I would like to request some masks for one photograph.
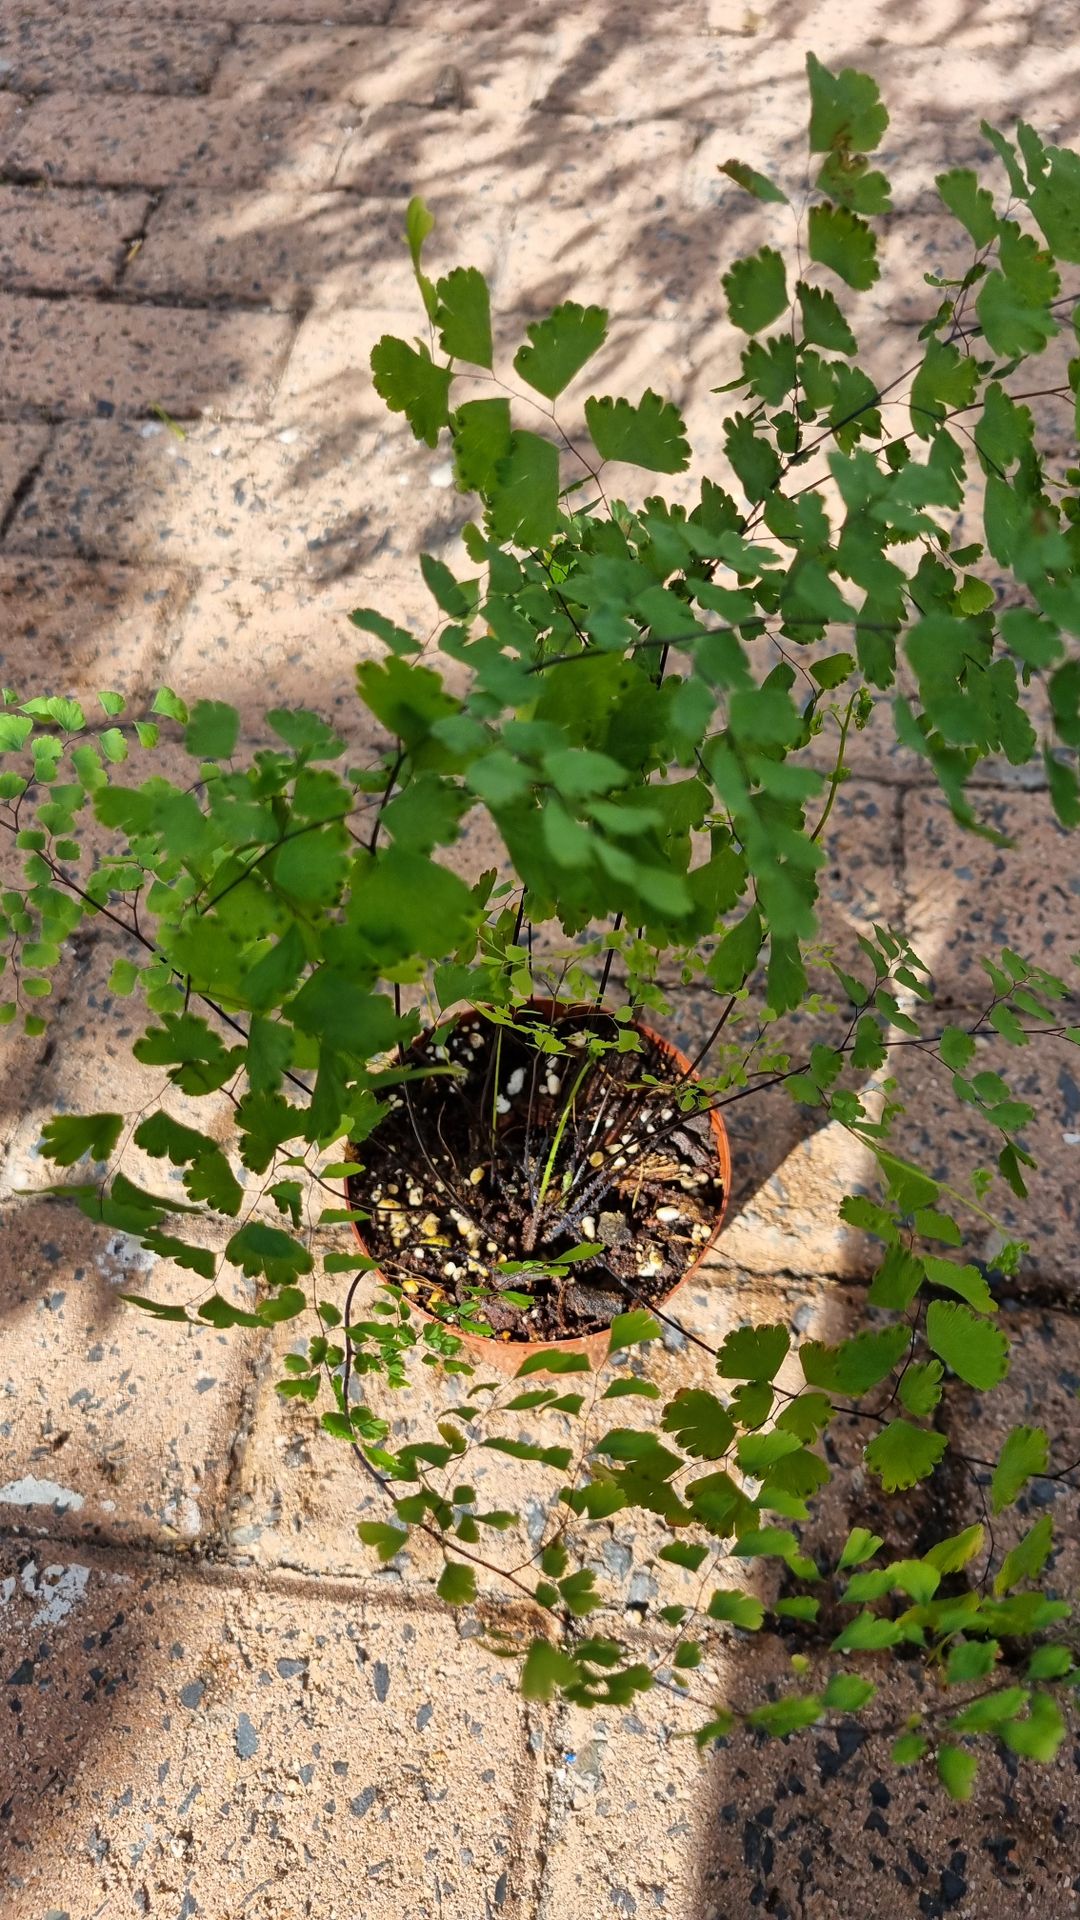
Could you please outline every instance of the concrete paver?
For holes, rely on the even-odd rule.
[[[0,162],[8,173],[80,185],[163,187],[179,182],[238,187],[264,185],[316,188],[330,184],[349,129],[347,113],[334,106],[308,109],[299,115],[274,103],[246,105],[192,98],[59,92],[39,97],[0,136]]]
[[[36,1201],[4,1210],[0,1223],[0,1314],[4,1325],[0,1434],[0,1528],[15,1528],[33,1538],[86,1538],[187,1551],[212,1544],[219,1531],[232,1459],[259,1350],[257,1338],[153,1319],[125,1305],[121,1293],[147,1293],[166,1304],[182,1304],[205,1289],[199,1278],[147,1253],[125,1235],[90,1226],[70,1206]]]
[[[533,1808],[542,1770],[543,1735],[513,1691],[510,1673],[447,1614],[381,1608],[355,1588],[316,1588],[295,1581],[257,1590],[242,1582],[202,1581],[136,1561],[8,1543],[0,1587],[10,1719],[0,1766],[10,1842],[1,1882],[13,1913],[132,1911],[153,1916],[240,1913],[267,1920],[317,1913],[329,1920],[382,1911],[429,1920],[472,1912],[486,1891],[494,1912],[518,1920],[531,1912]]]
[[[61,90],[167,93],[197,93],[205,89],[230,38],[220,16],[201,20],[135,18],[129,13],[94,8],[95,18],[75,21],[72,16],[52,16],[35,6],[0,19],[0,79],[5,87],[28,94]]]
[[[92,698],[100,690],[118,690],[131,697],[145,690],[155,680],[161,657],[174,638],[174,622],[186,590],[182,574],[144,568],[98,567],[80,562],[6,559],[0,559],[0,675],[26,697],[47,691]]]
[[[1080,1327],[1074,1313],[1039,1309],[1020,1310],[1006,1301],[998,1323],[1012,1344],[1008,1375],[989,1396],[978,1395],[954,1382],[949,1395],[948,1428],[952,1445],[978,1462],[967,1469],[973,1481],[988,1490],[994,1464],[1010,1431],[1016,1427],[1043,1428],[1049,1443],[1048,1470],[1055,1474],[1070,1466],[1080,1450],[1077,1396],[1080,1391]],[[1052,1518],[1054,1542],[1047,1573],[1047,1586],[1056,1598],[1066,1599],[1077,1593],[1080,1576],[1080,1546],[1073,1523],[1075,1492],[1067,1481],[1034,1477],[1014,1505],[990,1519],[995,1566],[1033,1524],[1047,1513]]]
[[[49,429],[39,424],[2,424],[0,428],[0,517],[7,517],[17,500],[19,487],[24,484],[49,444]]]
[[[485,106],[505,117],[530,106],[544,59],[544,44],[526,18],[507,17],[499,32],[472,33],[434,28],[420,35],[391,23],[387,28],[256,26],[240,29],[217,69],[211,92],[245,98],[296,96],[308,99],[345,99],[366,110],[394,103],[443,110],[449,131],[457,124],[457,114],[464,106]]]
[[[360,203],[352,194],[337,191],[316,194],[287,191],[243,193],[201,188],[178,188],[167,193],[149,224],[146,241],[129,269],[124,286],[132,292],[157,298],[166,295],[197,301],[255,302],[289,310],[344,304],[354,309],[384,308],[407,302],[413,309],[414,327],[419,298],[404,238],[404,204],[401,197]],[[502,209],[465,206],[456,197],[449,207],[439,205],[439,230],[430,243],[430,270],[444,271],[457,264],[473,264],[490,273],[498,261],[509,220]],[[353,363],[353,382],[365,384],[366,368],[358,356]]]
[[[653,1691],[626,1714],[572,1715],[559,1724],[547,1872],[540,1910],[546,1920],[606,1920],[611,1911],[642,1915],[655,1910],[726,1920],[759,1911],[825,1920],[895,1920],[895,1916],[958,1914],[1020,1920],[1039,1902],[1046,1913],[1065,1918],[1074,1902],[1074,1854],[1077,1836],[1073,1758],[1065,1749],[1050,1769],[1008,1769],[995,1755],[985,1758],[972,1804],[961,1809],[946,1799],[927,1769],[898,1773],[889,1760],[889,1742],[908,1714],[940,1705],[940,1697],[876,1661],[859,1665],[881,1684],[877,1703],[866,1714],[870,1731],[851,1721],[812,1729],[779,1743],[736,1734],[702,1763],[677,1735],[682,1713],[668,1695]],[[727,1660],[718,1694],[705,1693],[703,1719],[713,1698],[752,1706],[799,1685],[788,1664],[798,1640],[741,1640]],[[814,1665],[801,1686],[816,1684]]]
[[[916,951],[932,967],[941,1004],[988,1004],[993,989],[978,960],[984,953],[996,957],[1007,943],[1027,960],[1064,977],[1074,995],[1080,991],[1080,972],[1073,961],[1080,880],[1069,835],[1058,825],[1045,794],[979,794],[977,810],[981,820],[1013,843],[1001,848],[958,827],[940,793],[908,792],[902,802],[908,900],[909,936]]]
[[[374,561],[439,547],[466,516],[447,488],[442,456],[425,448],[403,450],[397,435],[392,449],[371,428],[339,429],[331,419],[317,435],[291,426],[273,430],[244,423],[190,426],[181,439],[156,420],[139,425],[116,420],[59,426],[37,482],[15,516],[7,541],[12,550],[122,558],[257,571],[280,568],[328,581],[371,567]],[[375,496],[367,490],[375,473],[385,475],[385,489]],[[385,507],[392,488],[397,496],[390,515]]]
[[[374,638],[352,626],[348,617],[354,606],[386,606],[394,619],[409,622],[396,579],[360,577],[323,586],[288,576],[251,576],[211,570],[198,579],[173,634],[174,646],[161,672],[169,685],[186,688],[186,698],[224,698],[241,709],[243,737],[259,737],[265,712],[275,705],[308,705],[334,721],[358,757],[385,743],[375,721],[360,704],[353,672],[360,659],[383,657]],[[411,580],[405,580],[418,613],[422,600]]]
[[[130,244],[140,234],[151,200],[139,192],[111,193],[8,185],[0,189],[0,281],[5,291],[92,292],[113,286]]]
[[[67,416],[145,414],[158,407],[183,419],[201,411],[218,410],[248,417],[266,412],[288,351],[294,326],[287,316],[142,307],[100,302],[38,300],[0,294],[0,407],[9,412],[34,409]]]

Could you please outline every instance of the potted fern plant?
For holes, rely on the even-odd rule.
[[[887,390],[862,368],[851,298],[873,287],[889,183],[871,160],[888,122],[873,79],[809,61],[812,184],[796,269],[771,245],[733,263],[723,280],[729,318],[745,338],[724,428],[727,473],[701,478],[690,505],[652,490],[692,460],[679,408],[657,395],[587,398],[581,437],[563,431],[556,408],[606,338],[607,314],[570,302],[528,328],[507,381],[496,368],[488,287],[474,268],[430,279],[422,255],[433,217],[414,200],[406,224],[426,330],[416,343],[386,337],[371,358],[377,391],[429,447],[449,440],[458,487],[477,500],[461,570],[424,555],[438,647],[369,607],[351,617],[384,651],[357,667],[357,696],[386,745],[366,753],[311,711],[271,710],[265,745],[241,754],[236,710],[166,689],[134,723],[106,690],[98,719],[64,696],[7,691],[0,719],[0,818],[16,869],[0,900],[12,987],[2,1018],[39,1034],[52,965],[86,921],[116,936],[113,991],[140,995],[149,1016],[133,1055],[163,1073],[168,1096],[151,1112],[55,1116],[41,1146],[81,1210],[193,1273],[206,1295],[191,1308],[134,1298],[142,1311],[229,1327],[308,1323],[279,1383],[353,1453],[364,1487],[360,1536],[385,1564],[422,1536],[438,1550],[440,1596],[468,1607],[489,1578],[528,1610],[484,1615],[533,1697],[616,1703],[657,1682],[686,1696],[688,1726],[705,1745],[742,1720],[775,1735],[871,1706],[880,1659],[921,1649],[945,1704],[924,1724],[896,1726],[897,1764],[932,1759],[950,1793],[969,1794],[982,1740],[1043,1760],[1058,1748],[1077,1671],[1053,1572],[1050,1515],[992,1534],[983,1515],[924,1544],[873,1530],[892,1500],[930,1481],[950,1450],[937,1413],[950,1390],[992,1392],[1010,1364],[996,1297],[1024,1249],[1004,1230],[991,1263],[963,1258],[966,1231],[994,1222],[995,1182],[1023,1197],[1030,1109],[983,1060],[982,1038],[1021,1048],[1042,1033],[1077,1043],[1067,982],[1009,947],[986,958],[986,1008],[963,1026],[935,1016],[930,976],[902,930],[878,924],[845,953],[819,943],[818,902],[829,820],[854,738],[878,707],[937,780],[959,822],[986,834],[968,783],[987,758],[1042,762],[1050,805],[1069,828],[1080,818],[1076,469],[1048,463],[1026,371],[1067,320],[1058,263],[1080,263],[1080,159],[1020,125],[1015,143],[985,126],[1009,196],[958,168],[936,182],[969,252],[964,271],[935,285],[916,366]],[[853,1136],[877,1167],[878,1191],[849,1193],[841,1218],[880,1248],[862,1325],[837,1344],[796,1337],[786,1323],[732,1324],[698,1384],[656,1385],[649,1357],[678,1317],[674,1291],[714,1242],[733,1183],[724,1109],[775,1087]],[[997,1141],[996,1171],[946,1180],[911,1160],[891,1063],[902,1046],[918,1046]],[[648,1647],[606,1609],[595,1541],[627,1510],[648,1521],[650,1564],[674,1584]],[[769,1623],[794,1646],[791,1686],[763,1705],[728,1701],[716,1661],[726,1636]],[[986,1466],[992,1510],[1013,1517],[1030,1484],[1077,1473],[1041,1428],[1019,1426]],[[542,1537],[519,1541],[520,1515],[481,1508],[463,1462],[486,1447],[521,1462],[547,1504]],[[423,1370],[459,1389],[431,1436],[396,1446],[370,1395]],[[814,1534],[832,1435],[855,1424],[870,1524]],[[715,995],[715,1020],[691,1055],[664,1035],[681,987],[693,982]],[[160,750],[163,733],[190,757],[184,771],[131,781],[133,758]],[[785,204],[784,186],[734,159],[724,172],[758,202]],[[91,852],[80,827],[89,812],[108,838]],[[495,864],[469,854],[478,821]],[[1076,360],[1051,395],[1077,391]]]

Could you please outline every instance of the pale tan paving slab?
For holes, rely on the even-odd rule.
[[[133,293],[180,296],[192,300],[257,301],[276,308],[343,304],[355,308],[413,306],[413,331],[423,318],[405,238],[405,198],[366,202],[349,193],[247,192],[178,188],[167,194],[150,222],[146,240],[125,276],[125,288]],[[491,274],[500,258],[509,223],[503,209],[463,204],[456,194],[452,204],[438,208],[439,226],[425,252],[426,269],[437,274],[460,264],[472,264]]]
[[[439,11],[439,25],[456,31],[492,34],[506,30],[507,12],[501,0],[442,0]],[[532,34],[548,36],[560,27],[580,22],[582,11],[569,0],[532,0],[519,22]],[[594,11],[598,21],[631,37],[649,29],[651,15],[644,13],[637,0],[594,0]],[[674,34],[698,34],[704,29],[704,0],[671,0],[664,14]],[[430,29],[431,15],[429,0],[395,0],[392,21],[395,28]]]
[[[539,103],[554,112],[619,119],[627,123],[665,115],[733,132],[753,122],[774,153],[798,135],[804,148],[810,103],[805,60],[810,42],[802,37],[737,40],[725,35],[680,36],[673,42],[659,34],[630,35],[603,30],[585,16],[564,27],[552,54],[553,80]],[[1080,53],[1051,34],[1032,43],[950,51],[950,88],[940,87],[941,55],[937,45],[865,47],[859,66],[873,74],[894,121],[881,145],[882,162],[895,150],[918,151],[944,127],[958,125],[975,135],[978,118],[1026,113],[1047,133],[1065,132],[1076,111],[1072,79]]]
[[[365,109],[397,103],[423,108],[440,107],[446,116],[448,138],[453,138],[460,108],[481,105],[511,119],[529,106],[547,61],[545,47],[527,18],[508,13],[499,32],[470,35],[430,19],[420,32],[406,28],[252,26],[240,29],[234,46],[222,57],[211,92],[241,98],[297,96],[307,99],[345,99]]]
[[[38,1545],[4,1553],[5,1680],[17,1675],[3,1757],[4,1799],[11,1799],[3,1883],[13,1913],[129,1911],[252,1915],[267,1920],[316,1911],[330,1920],[363,1913],[365,1920],[445,1920],[490,1910],[509,1920],[526,1920],[532,1874],[532,1810],[539,1787],[539,1733],[517,1694],[512,1670],[488,1656],[449,1613],[406,1615],[363,1602],[358,1591],[280,1582],[269,1589],[169,1575],[114,1556],[76,1558]]]
[[[964,1807],[948,1801],[929,1768],[898,1772],[889,1760],[889,1743],[908,1715],[941,1704],[934,1682],[896,1673],[895,1662],[859,1660],[857,1670],[880,1682],[879,1698],[865,1713],[870,1735],[853,1719],[813,1727],[783,1742],[739,1732],[704,1758],[676,1734],[695,1719],[668,1693],[654,1691],[623,1712],[571,1713],[560,1721],[541,1908],[546,1920],[606,1920],[610,1913],[672,1912],[706,1920],[737,1920],[759,1910],[823,1920],[894,1920],[898,1914],[958,1914],[1016,1920],[1037,1910],[1064,1919],[1071,1909],[1080,1815],[1073,1758],[1067,1741],[1050,1769],[1022,1763],[1018,1773],[987,1749],[973,1800]],[[696,1684],[704,1703],[696,1721],[704,1721],[713,1698],[753,1707],[800,1685],[787,1662],[806,1645],[794,1634],[787,1641],[738,1635],[726,1644],[717,1694]],[[821,1686],[831,1668],[816,1658],[802,1688]]]
[[[0,294],[0,406],[9,410],[39,408],[61,415],[145,413],[157,406],[179,418],[210,409],[242,419],[266,411],[287,353],[294,328],[286,316],[248,313],[207,312],[72,300],[61,302]]]
[[[383,645],[351,623],[349,615],[356,606],[384,607],[389,617],[408,626],[407,604],[411,602],[414,620],[425,590],[404,577],[365,577],[324,587],[286,576],[255,579],[217,571],[200,577],[175,631],[175,646],[162,672],[189,704],[198,698],[225,700],[239,707],[245,739],[264,734],[263,715],[276,706],[304,706],[330,719],[356,755],[370,754],[386,742],[378,724],[361,704],[355,683],[355,666],[363,660],[385,658]]]
[[[64,183],[160,187],[182,182],[238,188],[256,186],[316,188],[330,184],[348,131],[348,116],[337,107],[295,108],[279,103],[234,106],[226,101],[103,94],[93,97],[60,92],[42,97],[24,111],[4,136],[2,162],[7,169]]]
[[[9,545],[13,550],[90,555],[234,568],[253,573],[280,568],[328,581],[408,558],[411,568],[420,549],[437,550],[466,517],[445,483],[445,461],[428,449],[402,449],[397,436],[392,447],[370,430],[335,430],[332,420],[318,435],[292,427],[267,431],[251,425],[188,427],[182,441],[156,421],[137,425],[114,421],[59,427],[49,460],[10,529]]]
[[[1071,29],[1072,16],[1066,0],[1051,0],[1035,9],[1024,0],[984,0],[976,7],[963,0],[919,0],[901,9],[886,0],[740,0],[705,0],[707,24],[712,33],[737,34],[755,42],[789,41],[800,48],[812,48],[824,62],[847,62],[870,72],[884,48],[970,49],[1021,49],[1033,41],[1052,44]]]
[[[628,245],[636,242],[630,211],[636,196],[662,192],[667,181],[682,178],[673,163],[689,163],[696,131],[689,123],[657,122],[655,116],[644,117],[631,138],[615,121],[596,125],[533,110],[509,122],[496,110],[480,106],[455,116],[406,106],[385,106],[372,112],[350,138],[335,183],[373,196],[422,194],[438,217],[440,205],[460,206],[464,212],[489,200],[532,210],[537,217],[546,205],[579,205],[587,196],[590,181],[599,182],[610,228],[616,224],[612,211],[623,191],[629,204],[619,217]],[[537,248],[537,265],[548,256]]]
[[[148,690],[161,656],[175,638],[175,622],[186,591],[182,575],[159,569],[90,566],[81,562],[20,560],[0,558],[0,676],[26,698],[46,692],[85,698],[88,713],[100,712],[94,697],[99,690],[117,690],[134,697]]]
[[[150,201],[146,195],[134,192],[117,194],[86,190],[65,190],[8,185],[0,189],[0,281],[6,291],[89,292],[114,285],[130,242],[140,233]]]
[[[903,797],[903,836],[909,936],[916,951],[932,968],[942,1004],[988,1005],[994,990],[979,960],[985,954],[1000,963],[1000,950],[1008,944],[1030,962],[1064,977],[1074,995],[1080,992],[1080,970],[1074,965],[1080,909],[1080,865],[1073,837],[1058,825],[1046,794],[973,794],[977,817],[1013,843],[1000,848],[956,824],[941,793],[921,790]]]
[[[520,1587],[501,1579],[498,1569],[515,1571],[530,1593],[540,1578],[538,1552],[559,1532],[566,1534],[573,1564],[592,1568],[609,1623],[617,1630],[626,1606],[697,1602],[703,1580],[658,1559],[659,1550],[673,1538],[666,1524],[642,1510],[626,1510],[605,1521],[576,1523],[558,1497],[561,1488],[582,1478],[578,1464],[610,1428],[632,1425],[655,1430],[665,1403],[680,1387],[715,1387],[714,1349],[743,1320],[783,1323],[822,1339],[840,1339],[852,1301],[830,1299],[824,1291],[710,1268],[690,1278],[666,1305],[664,1342],[623,1357],[594,1376],[585,1372],[561,1378],[558,1390],[585,1396],[580,1415],[539,1410],[505,1413],[489,1410],[487,1396],[469,1399],[468,1389],[494,1374],[481,1360],[473,1376],[444,1375],[439,1368],[416,1365],[407,1389],[395,1389],[373,1374],[355,1380],[354,1399],[390,1425],[389,1448],[436,1439],[437,1421],[450,1416],[469,1444],[433,1482],[450,1497],[458,1484],[473,1487],[477,1511],[509,1511],[520,1515],[523,1526],[504,1533],[482,1529],[477,1576],[482,1593],[504,1600],[520,1598]],[[394,1519],[389,1501],[344,1446],[320,1430],[317,1410],[276,1393],[284,1357],[317,1330],[313,1319],[281,1330],[260,1393],[251,1439],[238,1474],[229,1527],[230,1550],[258,1567],[286,1567],[319,1574],[361,1574],[384,1589],[415,1595],[442,1570],[439,1546],[420,1531],[386,1569],[355,1536],[358,1522]],[[522,1462],[483,1442],[499,1438],[570,1449],[569,1469]],[[721,1580],[768,1596],[775,1588],[775,1571],[731,1560],[717,1544]],[[628,1374],[654,1382],[663,1397],[603,1400],[604,1388]],[[328,1276],[318,1294],[343,1305],[345,1290],[338,1278]],[[376,1291],[369,1283],[357,1296],[355,1318],[366,1318]],[[796,1389],[802,1376],[794,1359],[786,1364],[781,1383]]]

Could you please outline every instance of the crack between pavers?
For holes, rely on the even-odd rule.
[[[0,546],[4,542],[24,502],[30,494],[51,450],[52,436],[48,433],[42,450],[19,478],[0,521]]]
[[[534,1854],[535,1858],[533,1920],[551,1920],[549,1896],[553,1890],[550,1883],[550,1873],[555,1847],[566,1824],[566,1808],[560,1803],[563,1798],[557,1778],[557,1756],[561,1749],[562,1729],[569,1719],[568,1709],[561,1707],[550,1715],[547,1730],[546,1778],[543,1799],[543,1813]]]
[[[271,1566],[231,1559],[206,1557],[196,1544],[186,1548],[158,1547],[147,1541],[95,1538],[64,1530],[35,1531],[26,1522],[0,1523],[0,1545],[24,1548],[39,1556],[45,1550],[114,1574],[120,1565],[134,1572],[152,1573],[219,1591],[266,1592],[284,1596],[306,1593],[331,1602],[449,1618],[450,1611],[431,1583],[383,1585],[369,1576],[329,1575],[280,1563]],[[552,1616],[516,1597],[504,1599],[481,1593],[467,1611],[470,1617],[501,1631],[510,1626],[534,1627],[539,1623],[552,1627]],[[619,1609],[604,1609],[610,1619]]]
[[[137,230],[127,237],[126,250],[119,266],[112,288],[99,289],[101,293],[116,295],[123,287],[129,266],[139,253],[146,241],[149,223],[159,208],[164,197],[164,190],[147,190],[145,207],[142,220]]]
[[[225,315],[231,313],[249,316],[301,320],[306,317],[314,302],[303,288],[291,303],[273,307],[265,297],[236,293],[198,297],[179,290],[162,292],[128,287],[123,277],[131,260],[126,256],[116,283],[112,287],[63,288],[34,284],[0,288],[5,298],[15,303],[35,301],[52,305],[111,307],[124,311],[139,308]],[[158,207],[166,190],[130,189],[126,191],[148,193]],[[94,185],[88,185],[72,191],[96,193],[106,190]],[[129,248],[140,238],[145,239],[145,228],[130,237]]]

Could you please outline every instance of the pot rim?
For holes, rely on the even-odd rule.
[[[474,1335],[450,1324],[410,1297],[407,1304],[422,1322],[438,1326],[459,1339],[474,1354],[505,1372],[507,1359],[517,1356],[519,1364],[539,1352],[585,1353],[595,1368],[606,1356],[611,1324],[588,1334],[548,1339],[503,1341],[490,1336]],[[696,1274],[715,1245],[727,1215],[731,1185],[730,1139],[721,1114],[714,1109],[708,1116],[713,1133],[722,1184],[721,1202],[709,1238],[701,1245],[692,1262],[665,1295],[653,1304],[662,1310]],[[639,1019],[630,1023],[673,1060],[682,1074],[697,1078],[688,1058],[673,1042]],[[523,1004],[551,1017],[557,1012],[564,1014],[602,1012],[606,1009],[581,1002],[562,1002],[535,996]],[[482,1014],[482,1009],[469,1005],[417,1038],[427,1039],[442,1029],[452,1028],[471,1015]],[[361,1251],[368,1253],[358,1222],[351,1222],[354,1234]],[[349,1181],[355,1176],[345,1177],[345,1198],[350,1206]],[[376,1267],[376,1277],[383,1277]]]

